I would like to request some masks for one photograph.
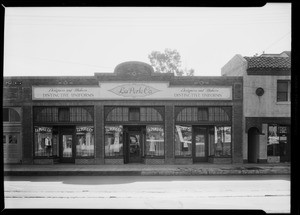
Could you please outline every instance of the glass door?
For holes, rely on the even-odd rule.
[[[61,132],[60,137],[60,157],[61,162],[66,163],[74,163],[75,161],[75,150],[73,138],[73,134],[71,133],[62,133]]]
[[[132,132],[128,132],[127,144],[128,150],[127,149],[128,158],[128,162],[131,163],[140,163],[141,161],[141,151],[142,153],[141,147],[142,143],[141,145],[142,137],[141,132],[134,132],[130,131]]]
[[[193,161],[196,162],[206,162],[207,160],[208,145],[207,134],[207,127],[198,127],[198,126],[193,128]]]

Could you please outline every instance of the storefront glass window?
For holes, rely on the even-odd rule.
[[[192,126],[188,125],[176,125],[175,128],[175,155],[178,156],[191,156],[192,154]]]
[[[109,125],[105,126],[105,155],[106,157],[121,156],[123,155],[123,129],[122,125]]]
[[[58,143],[57,139],[57,135],[53,135],[53,129],[52,127],[48,127],[36,126],[34,127],[35,131],[35,150],[34,152],[35,156],[53,156],[57,155],[57,146],[56,144]]]
[[[214,147],[213,152],[214,150],[214,156],[218,157],[227,156],[231,156],[231,126],[215,126],[215,135]]]
[[[146,155],[151,156],[163,156],[164,154],[164,129],[162,125],[147,125],[146,128]]]
[[[8,136],[9,138],[9,144],[18,144],[17,135],[10,135]]]
[[[269,125],[268,128],[268,138],[267,151],[267,155],[270,156],[279,156],[279,137],[277,129],[277,125]]]
[[[76,126],[76,137],[77,141],[76,148],[76,156],[79,157],[85,157],[94,156],[94,130],[93,126]]]
[[[279,152],[280,156],[286,156],[287,154],[288,136],[287,138],[288,134],[288,127],[286,126],[278,126],[279,143]]]

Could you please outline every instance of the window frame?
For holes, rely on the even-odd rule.
[[[267,143],[267,156],[270,157],[274,156],[279,157],[283,156],[282,154],[281,156],[280,144],[285,141],[283,141],[279,138],[284,134],[286,134],[285,135],[287,139],[289,135],[290,125],[280,124],[268,124]],[[269,144],[269,136],[270,138],[269,131],[269,127],[273,127],[276,126],[276,137],[278,137],[278,143],[274,144]],[[285,127],[287,129],[285,133],[281,133],[279,128],[281,127]],[[270,153],[269,155],[269,151],[272,151],[271,155]],[[286,141],[288,145],[288,140],[286,140]]]
[[[34,125],[51,124],[72,124],[89,125],[93,125],[94,123],[94,106],[89,105],[87,106],[82,106],[78,105],[80,106],[33,106],[33,121]],[[72,118],[73,114],[75,114],[70,110],[73,108],[81,108],[80,112],[83,116],[73,119]],[[64,120],[60,119],[59,112],[59,111],[64,109],[68,109],[68,114]],[[77,121],[78,118],[82,119],[80,120],[82,121]],[[86,115],[83,114],[89,114],[89,117]],[[83,119],[87,119],[84,122]],[[85,109],[85,112],[82,110]]]
[[[166,146],[165,142],[166,144],[165,138],[166,134],[165,136],[165,128],[164,124],[157,124],[151,125],[153,124],[148,124],[146,125],[145,134],[144,147],[144,151],[143,153],[146,158],[161,158],[165,157],[165,150]],[[149,152],[147,151],[147,145],[148,147],[147,138],[148,135],[147,126],[159,127],[162,128],[163,140],[163,151],[162,155],[155,155],[155,154],[153,155],[149,153],[150,152],[150,145],[149,144],[149,148]],[[149,143],[150,144],[152,144],[150,143]]]
[[[58,158],[59,156],[59,139],[59,134],[54,131],[53,126],[45,125],[34,125],[33,127],[34,131],[33,136],[33,157],[36,158],[51,158],[49,159]],[[36,142],[36,137],[37,133],[44,133],[51,134],[51,153],[47,154],[47,150],[44,150],[42,155],[37,155],[36,150],[37,147],[39,146],[37,140]],[[44,127],[50,129],[51,129],[51,133],[49,132],[36,132],[35,130],[37,126],[37,128]],[[56,151],[54,150],[53,149],[54,135],[56,138]]]
[[[105,125],[122,124],[143,124],[141,125],[150,124],[159,124],[164,123],[164,110],[163,112],[157,109],[163,108],[163,110],[166,109],[162,106],[106,106],[104,107],[105,111],[104,117],[105,121]],[[117,108],[121,108],[123,114],[121,120],[115,120],[116,117],[109,115]],[[131,108],[135,109],[136,107],[139,111],[138,110],[139,115],[139,119],[130,119],[130,110]],[[151,108],[155,110],[160,116],[161,117],[157,117],[158,120],[153,120],[154,117],[152,116],[153,112],[147,110],[147,108]],[[140,111],[143,108],[145,108],[145,112]],[[124,110],[127,110],[124,116]]]
[[[21,123],[21,115],[15,108],[11,107],[3,107],[2,110],[3,123]],[[16,120],[12,121],[12,114],[16,114],[19,120],[15,121]],[[4,111],[7,111],[7,119],[9,120],[4,120]]]
[[[216,124],[220,125],[225,124],[231,124],[232,122],[232,110],[233,110],[232,106],[228,106],[222,105],[224,106],[175,106],[175,115],[176,113],[175,120],[175,124],[182,124],[203,125],[209,125]],[[180,114],[187,108],[197,109],[195,117],[196,118],[191,121],[185,120],[186,121],[180,120],[177,119],[181,118],[189,118],[191,117],[183,116],[180,117]],[[207,111],[207,119],[203,120],[205,119],[200,120],[200,110],[206,109]],[[230,109],[230,115],[226,110],[227,108]],[[222,111],[228,115],[223,115]],[[227,118],[228,116],[228,120],[222,120]]]
[[[291,101],[291,80],[285,80],[279,79],[281,80],[277,80],[276,89],[276,102],[280,103],[289,102]],[[287,91],[279,91],[279,84],[282,83],[287,83]],[[285,93],[286,95],[286,100],[277,100],[279,99],[278,95],[280,94],[278,93]]]
[[[193,135],[193,124],[177,123],[175,123],[174,128],[174,134],[173,138],[174,142],[173,145],[174,143],[174,154],[175,158],[193,158],[193,145],[192,141]],[[190,127],[191,131],[187,131],[191,133],[190,147],[190,151],[188,150],[190,153],[191,154],[184,155],[182,152],[182,150],[178,151],[180,152],[180,154],[176,154],[176,141],[175,141],[177,129],[176,126],[183,126]],[[183,142],[180,141],[180,146]]]
[[[104,142],[103,140],[104,146],[104,158],[107,159],[123,158],[124,156],[124,145],[125,147],[124,138],[124,130],[123,125],[114,123],[116,124],[105,124],[104,127]],[[110,149],[108,149],[108,156],[107,153],[106,148],[108,145],[106,143],[106,134],[107,136],[106,130],[106,126],[113,127],[117,127],[121,129],[119,133],[119,145],[120,143],[120,137],[122,137],[122,148],[119,152],[119,154],[110,155]],[[120,152],[121,150],[121,154]]]
[[[95,156],[95,142],[96,144],[95,137],[95,129],[94,125],[76,125],[75,130],[75,158],[78,159],[87,159],[94,158]],[[84,133],[86,136],[86,133],[91,133],[91,137],[93,145],[92,144],[93,148],[93,154],[91,155],[86,156],[78,155],[77,146],[79,145],[78,142],[79,141],[78,138],[79,134],[78,136],[79,133],[81,137],[83,134],[81,133]],[[77,131],[78,127],[84,127],[91,128],[92,130],[91,132],[81,132]],[[86,143],[85,144],[87,147]]]
[[[214,133],[214,140],[212,144],[213,144],[213,147],[217,147],[216,146],[217,143],[215,142],[216,138],[215,134],[216,130],[216,127],[221,127],[225,128],[226,127],[230,127],[230,142],[227,142],[225,141],[221,144],[223,144],[222,149],[222,155],[217,156],[216,153],[215,149],[214,150],[214,154],[210,154],[209,157],[220,158],[232,158],[233,154],[233,146],[232,148],[233,144],[233,126],[230,124],[216,124],[218,125],[213,125]],[[224,155],[224,144],[226,143],[230,143],[230,154],[228,155]]]

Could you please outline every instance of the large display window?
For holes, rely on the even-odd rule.
[[[53,131],[53,127],[37,126],[34,127],[35,132],[34,139],[35,137],[34,155],[37,156],[45,157],[56,156],[58,155],[58,135],[57,133]]]
[[[94,130],[93,126],[76,126],[76,137],[77,141],[76,148],[76,156],[79,157],[89,157],[94,156]]]
[[[278,129],[277,125],[269,125],[268,128],[268,134],[267,151],[267,155],[270,156],[279,156],[279,140]]]
[[[122,156],[123,154],[123,126],[121,125],[106,125],[105,128],[105,156],[107,157],[111,157]]]
[[[212,155],[216,156],[214,157],[231,156],[231,126],[214,126],[214,146],[212,151],[215,153],[210,155]]]
[[[192,126],[190,125],[176,125],[175,128],[175,156],[191,156],[192,154]]]
[[[163,125],[147,125],[146,128],[146,149],[145,147],[146,155],[149,156],[153,157],[156,156],[164,156],[164,130]]]
[[[267,154],[269,156],[285,156],[289,153],[287,153],[288,141],[288,126],[279,125],[275,124],[270,124],[268,127],[268,135]]]

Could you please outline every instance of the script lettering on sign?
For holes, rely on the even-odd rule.
[[[56,100],[65,99],[94,99],[98,97],[99,97],[99,87],[33,87],[33,99],[46,99],[53,100],[58,99]]]
[[[142,84],[123,84],[125,85],[118,86],[110,90],[108,90],[118,95],[124,97],[144,97],[149,96],[159,91],[158,89],[153,88],[153,87]]]
[[[154,99],[163,100],[232,100],[232,86],[182,86],[172,85],[168,82],[120,82],[99,82],[99,86],[71,86],[67,87],[55,86],[32,86],[32,99],[35,100],[108,100],[137,100],[141,99],[148,100]]]
[[[205,98],[210,99],[214,98],[216,99],[224,97],[224,92],[222,92],[222,88],[183,88],[178,92],[174,93],[174,97],[177,98]],[[229,94],[228,95],[229,97]]]

